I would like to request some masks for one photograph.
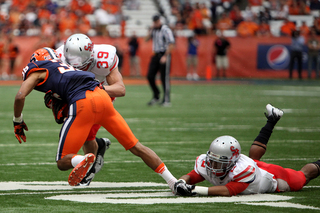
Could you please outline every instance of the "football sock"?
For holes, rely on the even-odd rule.
[[[315,162],[311,162],[316,165],[318,169],[318,177],[320,173],[320,160],[319,160]]]
[[[159,165],[155,171],[156,172],[166,181],[172,191],[174,190],[174,185],[177,180],[171,173],[167,168],[164,163],[163,163]]]
[[[85,156],[79,155],[74,155],[71,160],[71,163],[73,167],[76,167],[81,161],[85,159]]]
[[[261,130],[259,133],[259,134],[254,141],[257,141],[262,143],[266,145],[267,145],[267,144],[272,133],[276,123],[277,122],[271,121],[269,118],[266,124]]]
[[[103,139],[101,138],[95,138],[98,145],[98,149],[99,147],[103,147],[105,144]]]

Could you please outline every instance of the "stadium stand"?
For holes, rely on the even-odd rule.
[[[219,30],[216,26],[221,17],[227,15],[233,20],[233,29],[227,29],[226,35],[231,36],[237,36],[237,26],[241,21],[245,21],[251,19],[258,24],[263,22],[268,24],[270,29],[271,35],[276,37],[281,36],[280,30],[284,19],[294,22],[298,29],[304,21],[308,27],[313,27],[315,22],[320,16],[320,2],[315,0],[251,0],[245,1],[225,0],[221,1],[201,0],[126,0],[119,1],[114,0],[8,0],[0,2],[0,25],[2,34],[13,34],[17,36],[33,36],[42,34],[44,25],[67,36],[80,30],[92,36],[97,36],[101,35],[105,36],[118,37],[124,36],[129,37],[134,33],[139,37],[145,36],[152,23],[151,18],[154,14],[161,14],[164,22],[172,28],[177,36],[188,36],[193,33],[207,35]],[[240,13],[235,12],[238,7]]]

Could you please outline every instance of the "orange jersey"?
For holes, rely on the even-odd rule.
[[[191,15],[188,25],[189,29],[203,28],[201,27],[203,27],[202,18],[203,20],[200,10],[194,10]]]
[[[225,19],[220,19],[217,23],[217,29],[221,30],[225,30],[232,29],[233,27],[233,23],[232,19],[228,18],[223,18]]]
[[[281,33],[291,36],[292,32],[293,31],[297,28],[296,27],[294,23],[292,22],[287,22],[289,23],[284,23],[286,24],[282,25],[280,29]]]
[[[251,22],[243,21],[238,25],[237,30],[238,34],[241,36],[254,36],[256,32],[259,28],[259,27],[255,22]]]

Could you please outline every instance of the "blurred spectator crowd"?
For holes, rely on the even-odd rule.
[[[195,34],[200,35],[213,33],[217,30],[224,31],[234,31],[236,36],[248,37],[249,36],[271,36],[270,27],[270,21],[282,20],[280,27],[279,25],[280,36],[286,36],[294,30],[300,30],[304,33],[312,28],[320,35],[320,18],[319,14],[320,8],[320,0],[249,0],[245,1],[237,0],[222,0],[200,1],[176,0],[170,0],[172,10],[172,14],[176,17],[176,22],[175,26],[171,26],[178,30],[188,29],[193,30]],[[313,23],[307,23],[304,21],[298,25],[295,21],[289,21],[289,16],[313,16]]]
[[[59,34],[64,37],[68,36],[74,33],[84,33],[92,36],[99,35],[103,35],[107,33],[105,27],[109,24],[120,24],[122,20],[121,15],[121,10],[122,0],[68,0],[64,1],[60,0],[0,0],[0,24],[1,34],[18,36],[27,35],[27,36],[40,35],[46,37]]]
[[[281,36],[286,36],[293,30],[301,30],[303,34],[308,32],[312,28],[320,35],[320,0],[168,0],[171,7],[171,12],[175,19],[174,23],[169,25],[175,30],[182,30],[186,29],[191,30],[198,35],[206,35],[214,33],[216,30],[225,31],[229,30],[234,31],[236,35],[245,37],[252,36],[271,36],[270,27],[270,22],[274,20],[284,20],[279,28]],[[125,23],[125,18],[122,13],[122,5],[126,5],[128,9],[138,10],[141,0],[35,0],[0,0],[0,24],[1,34],[19,36],[26,35],[28,36],[41,35],[45,40],[54,34],[57,37],[66,37],[74,33],[82,33],[92,36],[100,35],[104,36],[108,35],[106,26],[114,23],[123,27]],[[312,15],[314,18],[312,24],[304,22],[298,25],[287,18],[291,15]]]

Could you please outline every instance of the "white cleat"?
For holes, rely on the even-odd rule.
[[[280,109],[275,107],[270,104],[267,104],[266,107],[267,113],[265,113],[265,114],[268,119],[272,119],[273,121],[277,121],[282,117],[284,112],[282,112],[284,111]]]

